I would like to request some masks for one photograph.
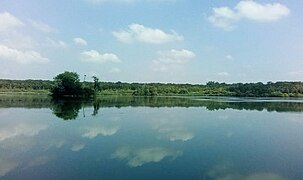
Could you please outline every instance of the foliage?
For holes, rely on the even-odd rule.
[[[97,92],[101,89],[100,88],[99,78],[95,77],[97,76],[92,76],[94,83],[94,91]]]
[[[80,82],[79,76],[78,74],[74,72],[69,72],[67,71],[58,75],[54,78],[54,82],[55,82],[53,87],[51,90],[52,95],[55,96],[90,96],[94,95],[95,91],[91,87],[85,86],[81,83]]]
[[[242,83],[228,84],[211,81],[206,84],[207,85],[195,84],[149,83],[150,84],[141,83],[108,82],[99,82],[98,77],[92,77],[94,82],[89,82],[81,83],[78,74],[69,72],[65,72],[55,77],[54,81],[34,80],[0,80],[0,92],[13,92],[46,91],[50,91],[57,95],[82,96],[90,96],[95,94],[106,95],[123,95],[146,96],[160,96],[183,95],[223,96],[250,97],[303,97],[303,82],[269,82],[265,84],[260,82],[256,83]]]

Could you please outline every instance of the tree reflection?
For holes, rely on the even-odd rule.
[[[208,111],[224,110],[228,109],[245,110],[267,111],[272,112],[272,111],[279,112],[303,112],[303,99],[285,99],[281,98],[260,100],[261,99],[246,99],[241,98],[235,99],[231,98],[205,97],[156,97],[148,98],[150,97],[104,96],[98,97],[94,99],[84,98],[81,99],[77,98],[62,98],[58,99],[54,98],[53,99],[47,96],[0,96],[0,108],[16,107],[31,108],[50,108],[57,117],[66,120],[72,120],[77,118],[81,108],[93,107],[93,111],[89,114],[97,117],[100,108],[111,107],[119,108],[124,107],[190,107],[205,107]]]
[[[100,102],[95,100],[93,103],[93,111],[92,115],[95,116],[97,115],[100,108]]]
[[[82,107],[82,102],[80,101],[74,101],[67,99],[53,99],[51,108],[53,112],[53,114],[60,118],[64,120],[73,120],[77,118],[79,113],[79,111]]]

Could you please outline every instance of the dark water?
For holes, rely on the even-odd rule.
[[[92,100],[52,100],[47,97],[19,96],[0,96],[0,179],[155,179],[252,180],[262,180],[303,179],[303,101],[295,99],[270,99],[210,98],[143,98],[121,97],[105,97]]]

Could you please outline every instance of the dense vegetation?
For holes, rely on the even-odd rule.
[[[192,95],[215,96],[227,96],[250,97],[303,97],[303,82],[269,82],[265,84],[260,82],[256,83],[240,83],[230,84],[214,82],[209,82],[205,85],[183,84],[174,84],[170,83],[166,84],[162,83],[134,83],[112,82],[99,82],[98,77],[92,77],[94,82],[81,82],[77,73],[65,72],[55,77],[54,81],[44,80],[0,80],[0,92],[51,92],[58,95],[81,95],[90,96],[94,94],[105,95],[123,95],[146,96],[158,96],[181,95]]]
[[[56,97],[71,96],[83,96],[88,97],[94,95],[96,91],[94,90],[96,89],[89,87],[91,86],[86,86],[86,84],[80,82],[79,76],[77,73],[73,72],[65,72],[58,75],[54,78],[54,84],[51,89],[51,94]]]

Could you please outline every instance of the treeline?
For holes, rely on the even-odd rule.
[[[181,95],[191,95],[214,96],[226,96],[249,97],[303,97],[303,82],[269,82],[265,84],[260,82],[256,83],[240,83],[230,84],[214,82],[209,82],[205,85],[188,84],[158,83],[134,83],[112,82],[98,82],[98,94],[105,95],[124,95],[147,96],[158,96]],[[55,83],[54,81],[44,80],[0,80],[0,91],[4,92],[15,91],[32,91],[43,90],[50,91],[54,87]],[[87,87],[90,87],[96,89],[96,82],[80,82]]]
[[[3,90],[40,90],[50,90],[54,84],[54,81],[48,80],[9,80],[4,79],[0,80],[0,89]]]
[[[214,96],[225,96],[248,97],[303,97],[303,82],[269,82],[265,84],[260,82],[256,83],[238,83],[230,84],[214,82],[209,82],[205,85],[181,84],[175,84],[151,83],[147,84],[137,83],[125,83],[119,82],[115,83],[109,82],[101,82],[100,87],[100,93],[105,94],[131,94],[137,96],[154,96],[161,95],[159,96],[172,95],[191,95]]]

